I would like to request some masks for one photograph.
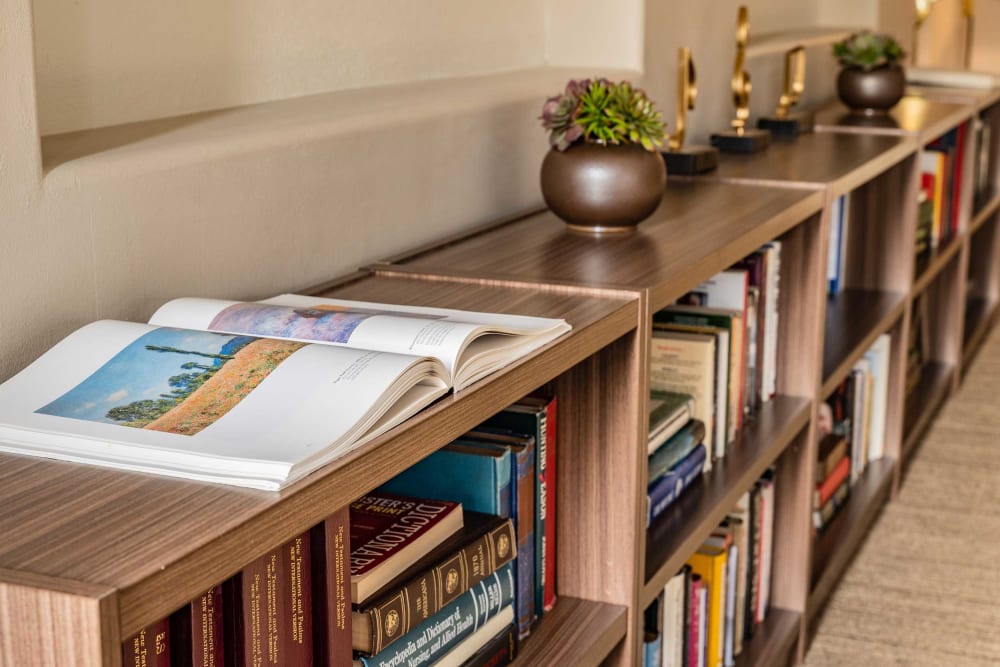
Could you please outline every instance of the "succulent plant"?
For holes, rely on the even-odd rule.
[[[613,145],[636,143],[651,152],[662,146],[665,128],[660,113],[642,90],[634,87],[627,81],[616,83],[603,79],[570,80],[562,94],[546,99],[540,118],[543,126],[548,132],[551,147],[561,151],[580,140],[590,143]]]
[[[869,71],[880,67],[893,65],[899,62],[905,55],[901,46],[893,37],[883,34],[876,34],[866,31],[852,35],[833,45],[833,54],[843,67],[854,67]]]

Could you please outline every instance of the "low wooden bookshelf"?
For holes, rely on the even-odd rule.
[[[974,206],[972,190],[963,189],[960,234],[917,268],[914,253],[919,151],[930,141],[977,114],[997,126],[993,141],[1000,141],[1000,93],[972,100],[913,94],[880,123],[865,124],[836,106],[819,111],[816,131],[750,156],[724,156],[718,172],[699,179],[671,178],[660,209],[633,234],[601,236],[574,233],[546,210],[517,216],[367,266],[358,273],[309,290],[313,294],[349,299],[566,318],[573,331],[494,375],[439,401],[416,417],[279,493],[264,493],[12,456],[0,456],[0,535],[0,663],[29,664],[42,647],[51,664],[120,666],[122,640],[372,489],[534,389],[546,388],[559,398],[557,603],[523,644],[516,665],[640,665],[642,611],[763,471],[776,468],[776,516],[771,611],[736,662],[738,667],[780,666],[801,659],[817,616],[884,505],[901,483],[900,472],[996,318],[1000,287],[1000,171],[992,165],[993,188]],[[730,453],[646,529],[649,362],[652,314],[773,239],[782,241],[777,393],[739,433]],[[870,462],[839,514],[815,537],[812,524],[819,407],[881,334],[891,333],[889,396],[883,458]],[[828,298],[826,268],[832,207],[850,194],[850,230],[842,292]],[[936,323],[930,330],[930,356],[911,395],[904,396],[906,345],[920,298]]]

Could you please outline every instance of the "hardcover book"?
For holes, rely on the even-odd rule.
[[[353,649],[370,655],[378,653],[463,593],[515,558],[516,537],[511,520],[470,511],[464,513],[465,526],[421,559],[399,577],[372,595],[371,601],[356,607],[353,612]]]
[[[313,664],[311,541],[308,531],[259,558],[223,585],[224,623],[226,652],[234,658],[235,663],[277,667],[294,664]]]
[[[714,456],[720,457],[719,449],[725,449],[725,404],[717,405],[716,340],[714,336],[676,331],[654,329],[651,341],[650,362],[650,386],[653,390],[685,393],[693,396],[695,409],[693,417],[703,422],[706,428],[705,442],[714,444]]]
[[[171,667],[171,655],[170,618],[163,618],[155,623],[143,628],[135,635],[126,639],[122,644],[122,665],[128,667]]]
[[[100,321],[76,331],[0,387],[0,451],[270,490],[278,489],[394,427],[454,387],[459,390],[569,330],[559,320],[351,302],[287,295],[259,303],[182,299],[165,304],[147,324]]]
[[[651,482],[661,477],[674,467],[699,445],[703,443],[705,435],[705,424],[699,420],[691,420],[681,430],[649,457],[647,462],[648,474],[647,479]],[[706,456],[706,466],[708,461]]]
[[[169,664],[173,667],[222,667],[224,663],[224,619],[223,590],[220,584],[207,591],[170,617],[171,656]]]
[[[461,667],[500,667],[510,664],[516,658],[518,641],[516,625],[512,624],[496,635],[466,661]]]
[[[349,507],[343,507],[311,530],[310,538],[312,550],[313,580],[313,626],[315,663],[319,667],[350,667],[352,660],[351,642],[352,632],[350,577],[350,552]]]
[[[381,588],[462,527],[463,523],[463,511],[460,503],[407,497],[380,492],[374,492],[353,502],[350,507],[350,546],[351,599],[354,604],[362,604]]]
[[[694,398],[689,394],[667,391],[654,391],[650,391],[649,404],[649,423],[648,454],[653,454],[660,446],[671,438],[689,422],[694,412]]]

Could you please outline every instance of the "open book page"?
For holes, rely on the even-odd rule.
[[[435,359],[279,340],[107,321],[87,325],[62,341],[23,371],[0,386],[0,450],[274,490],[386,430],[448,391],[443,368]]]
[[[541,346],[570,329],[564,320],[329,299],[296,295],[284,295],[264,301],[252,303],[191,298],[174,300],[161,307],[150,320],[152,324],[329,343],[357,348],[434,357],[440,360],[448,371],[457,390]]]

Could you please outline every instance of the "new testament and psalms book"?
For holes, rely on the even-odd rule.
[[[183,299],[168,303],[146,324],[111,321],[94,322],[73,333],[0,387],[0,451],[275,491],[394,427],[455,387],[461,389],[549,342],[570,328],[561,320],[353,302],[287,295],[261,303]]]

